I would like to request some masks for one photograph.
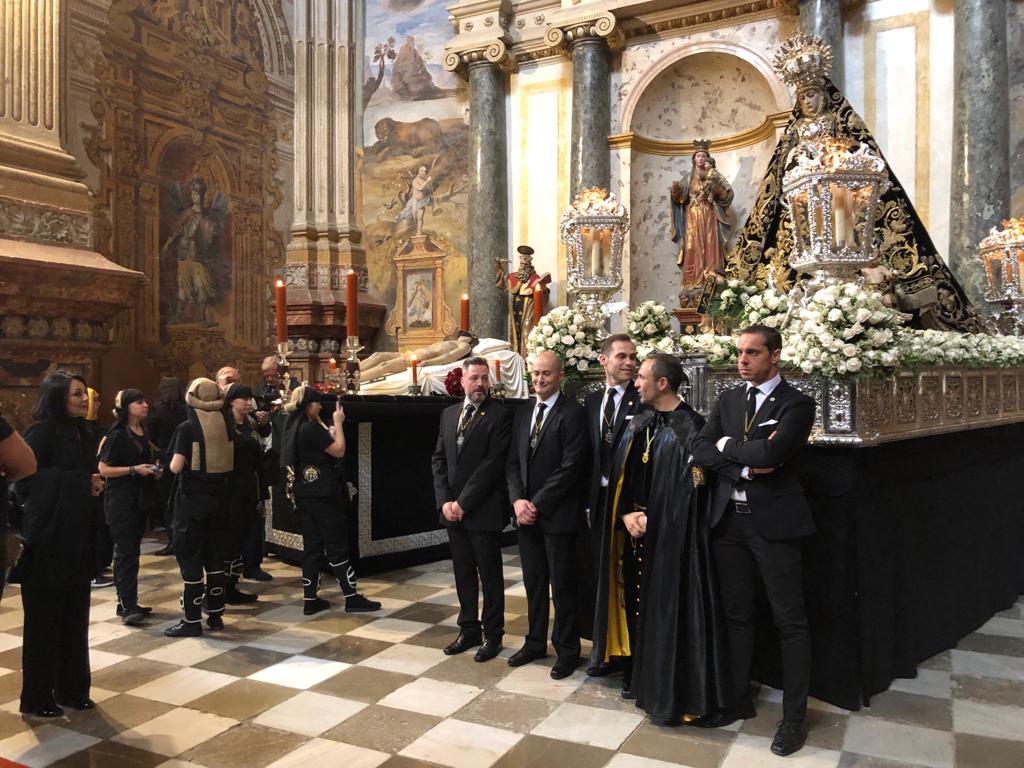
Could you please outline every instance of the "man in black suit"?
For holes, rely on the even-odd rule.
[[[613,334],[603,340],[598,359],[605,373],[605,388],[587,395],[584,401],[590,444],[590,471],[587,489],[587,527],[581,535],[586,553],[581,605],[592,627],[594,620],[595,600],[600,567],[601,538],[609,533],[607,502],[611,458],[630,420],[644,408],[633,381],[637,370],[637,357],[635,345],[627,334]],[[616,670],[617,664],[592,659],[587,671],[588,676],[604,676]]]
[[[583,522],[582,486],[586,459],[586,428],[583,407],[559,392],[563,374],[561,361],[554,353],[546,351],[537,355],[530,371],[536,400],[520,408],[514,418],[506,473],[509,493],[518,527],[519,548],[528,603],[529,630],[523,647],[509,658],[509,665],[515,667],[546,656],[549,615],[549,587],[555,610],[551,639],[558,658],[549,675],[555,679],[565,678],[574,671],[579,660],[581,645],[575,619],[577,592],[573,558],[577,533]]]
[[[756,324],[742,330],[737,342],[739,374],[746,384],[727,391],[719,399],[694,445],[694,460],[717,474],[709,523],[713,531],[713,547],[727,624],[734,702],[732,708],[704,717],[696,723],[709,728],[756,716],[748,685],[754,645],[754,606],[759,580],[765,587],[781,641],[784,689],[783,718],[770,748],[773,753],[783,756],[801,749],[807,737],[805,721],[810,674],[811,644],[802,590],[800,538],[815,533],[815,527],[798,478],[798,459],[814,423],[815,402],[783,381],[778,368],[783,340],[776,329]]]
[[[454,655],[480,645],[474,659],[479,662],[490,660],[499,653],[504,629],[504,585],[500,538],[511,513],[504,480],[504,473],[510,437],[511,412],[490,399],[489,366],[483,357],[469,357],[462,362],[462,383],[465,394],[464,402],[445,409],[441,417],[438,439],[432,460],[436,503],[448,532],[460,609],[458,620],[460,635],[443,650],[446,655]],[[483,589],[483,617],[478,615],[478,576]]]

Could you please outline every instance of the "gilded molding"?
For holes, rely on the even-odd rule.
[[[589,39],[604,39],[611,50],[618,50],[625,44],[625,38],[614,14],[608,10],[594,14],[582,14],[560,18],[548,24],[544,36],[545,43],[552,49],[569,51],[575,43]]]
[[[663,156],[688,156],[696,150],[692,141],[669,141],[651,138],[631,132],[609,136],[609,148],[613,150],[629,149],[647,154]],[[733,150],[757,144],[774,137],[777,131],[785,126],[790,117],[790,111],[770,114],[761,124],[751,129],[719,139],[712,139],[712,149],[717,152]]]
[[[91,221],[88,215],[32,204],[26,202],[0,198],[0,231],[5,237],[79,247],[89,249],[92,244],[92,232]]]

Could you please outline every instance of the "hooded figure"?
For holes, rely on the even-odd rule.
[[[226,554],[227,519],[226,512],[230,488],[230,475],[234,467],[233,433],[224,410],[224,399],[217,383],[204,377],[191,381],[186,394],[187,418],[177,429],[171,444],[171,469],[177,476],[172,519],[173,547],[184,584],[182,599],[184,619],[163,633],[171,637],[202,635],[201,617],[204,594],[204,569],[206,574],[207,625],[212,630],[222,629],[226,579],[224,569]]]
[[[148,409],[144,393],[139,389],[128,388],[117,392],[114,403],[114,423],[101,443],[98,457],[100,473],[106,478],[104,505],[105,518],[113,543],[113,571],[117,597],[116,613],[125,624],[132,626],[140,624],[152,609],[138,604],[138,577],[141,546],[149,509],[153,507],[156,497],[155,480],[160,471],[155,462],[154,451],[144,427]]]
[[[289,414],[285,427],[282,460],[301,526],[303,541],[302,572],[304,591],[303,609],[305,615],[312,615],[329,607],[329,603],[318,596],[320,572],[324,555],[346,598],[345,612],[366,612],[378,610],[382,604],[367,599],[357,592],[355,571],[352,565],[348,531],[348,512],[349,498],[340,460],[345,454],[344,413],[339,399],[332,413],[333,432],[320,418],[322,395],[306,385],[295,389],[285,409]]]

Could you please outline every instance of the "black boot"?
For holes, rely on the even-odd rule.
[[[204,587],[202,581],[191,582],[185,581],[181,598],[181,604],[184,615],[184,619],[176,625],[165,630],[164,634],[169,637],[185,637],[202,635],[202,628],[201,623],[202,615],[201,606],[203,601]]]
[[[303,566],[302,578],[303,590],[303,606],[305,615],[311,615],[326,609],[329,604],[317,596],[320,584],[320,575],[319,568],[314,566]]]
[[[364,595],[357,594],[346,597],[345,611],[349,613],[366,612],[373,612],[378,610],[382,607],[380,602],[368,600]]]

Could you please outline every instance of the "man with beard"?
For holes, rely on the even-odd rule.
[[[614,656],[631,657],[632,671],[627,680],[629,696],[657,722],[674,725],[685,715],[700,716],[717,710],[727,701],[728,677],[721,613],[712,567],[707,518],[709,507],[700,469],[694,466],[691,448],[704,420],[676,395],[684,374],[676,357],[659,353],[644,360],[635,384],[643,403],[651,409],[633,417],[613,458],[611,518],[602,552],[602,579],[599,584],[598,605],[607,608],[595,617],[594,660],[605,663]]]
[[[608,535],[607,515],[609,479],[612,455],[630,421],[643,407],[633,382],[637,367],[636,346],[627,334],[612,334],[602,341],[598,360],[605,372],[605,389],[588,394],[584,401],[590,444],[590,475],[587,487],[587,526],[580,537],[583,551],[584,571],[581,610],[589,625],[585,628],[586,636],[592,638],[596,592],[600,569],[601,538]],[[592,659],[586,673],[590,676],[603,676],[615,671],[622,666],[618,658],[606,664],[602,659]]]
[[[501,533],[511,515],[504,475],[510,436],[511,412],[490,399],[489,367],[486,359],[474,355],[462,362],[462,383],[465,394],[464,402],[449,407],[442,413],[437,444],[432,459],[436,504],[448,532],[460,609],[458,621],[459,636],[443,650],[446,655],[458,654],[480,645],[474,659],[480,662],[490,660],[499,653],[504,632],[504,583],[500,543]],[[483,587],[483,614],[478,613],[478,578]]]

